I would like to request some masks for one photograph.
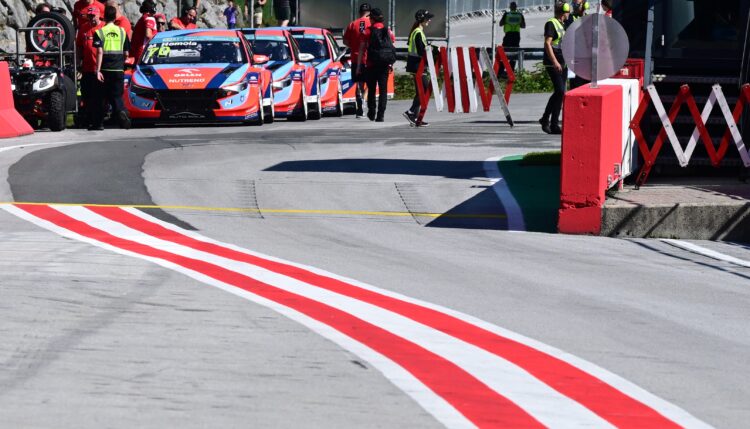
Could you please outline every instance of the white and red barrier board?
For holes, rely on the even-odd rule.
[[[582,234],[599,234],[601,230],[601,212],[605,199],[605,192],[620,174],[620,166],[622,162],[623,128],[623,85],[603,85],[598,88],[591,88],[587,85],[566,93],[563,120],[563,131],[561,165],[561,191],[558,228],[561,233]]]
[[[35,131],[31,127],[15,109],[14,105],[8,62],[0,62],[0,138],[9,138],[31,134]]]

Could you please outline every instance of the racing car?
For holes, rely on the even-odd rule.
[[[348,50],[339,46],[331,32],[326,29],[310,27],[293,27],[289,29],[299,46],[300,51],[314,56],[313,64],[317,70],[321,85],[321,103],[323,107],[323,112],[339,116],[343,114],[354,114],[356,110],[356,86],[352,79],[352,73],[351,56]],[[390,72],[388,80],[388,95],[389,99],[393,98],[395,86],[393,72]],[[337,82],[340,86],[340,96],[337,90]]]
[[[257,61],[263,62],[265,57],[254,56],[242,34],[235,30],[217,30],[195,29],[187,30],[160,32],[148,44],[132,71],[126,75],[124,101],[134,125],[162,122],[238,122],[258,125],[273,121],[273,108],[270,72],[255,65]]]
[[[330,31],[321,28],[303,27],[292,27],[290,31],[298,46],[301,53],[313,55],[312,65],[316,68],[320,89],[320,101],[322,113],[341,117],[344,113],[345,93],[349,93],[353,102],[355,97],[351,69],[341,62],[345,58],[346,52],[340,48]]]
[[[263,66],[273,74],[273,95],[276,117],[295,119],[303,121],[310,119],[320,119],[322,112],[320,93],[320,86],[316,68],[311,64],[315,56],[305,53],[301,53],[297,44],[287,28],[268,28],[256,29],[249,28],[240,30],[248,41],[256,55],[268,57]]]

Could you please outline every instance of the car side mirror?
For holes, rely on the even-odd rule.
[[[267,55],[255,54],[257,55],[253,55],[253,63],[256,64],[264,64],[270,61],[270,59]]]
[[[300,53],[299,56],[299,62],[310,62],[314,60],[315,58],[312,54],[304,53]]]

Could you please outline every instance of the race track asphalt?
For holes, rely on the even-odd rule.
[[[254,127],[157,128],[125,131],[45,133],[2,142],[0,149],[0,195],[5,202],[129,205],[151,206],[143,212],[210,238],[313,267],[476,317],[599,365],[716,427],[743,428],[750,417],[750,374],[746,368],[750,353],[750,268],[708,258],[657,240],[627,240],[507,231],[507,211],[494,192],[483,165],[488,158],[560,148],[560,141],[541,133],[535,121],[547,98],[540,96],[517,96],[511,105],[518,125],[511,130],[495,112],[466,115],[431,114],[432,127],[417,130],[408,127],[400,116],[404,102],[392,102],[385,125],[350,118]],[[0,210],[0,421],[9,427],[440,427],[439,421],[360,356],[264,306],[244,300],[172,270],[61,236]],[[729,243],[698,242],[702,246],[749,260],[750,249]]]

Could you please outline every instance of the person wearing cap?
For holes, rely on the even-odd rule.
[[[129,39],[133,38],[132,37],[132,24],[126,16],[122,14],[122,0],[107,0],[106,6],[111,6],[115,8],[117,12],[117,16],[114,22],[116,25],[124,29]]]
[[[133,30],[131,42],[131,46],[130,55],[138,61],[145,47],[159,30],[157,28],[155,16],[156,12],[156,3],[152,0],[145,0],[139,10],[142,15],[137,22]]]
[[[366,43],[365,33],[371,25],[370,15],[372,6],[368,3],[362,3],[359,8],[359,18],[351,22],[347,27],[343,35],[343,41],[346,46],[350,48],[351,53],[350,58],[352,70],[352,80],[357,84],[356,95],[356,117],[359,118],[363,116],[363,95],[365,79],[365,56],[364,47]]]
[[[504,36],[502,45],[506,52],[517,52],[520,46],[521,34],[521,30],[526,28],[525,16],[519,11],[517,9],[517,4],[515,1],[510,3],[510,10],[504,13],[499,24],[504,29]],[[515,69],[516,59],[509,60],[511,69]],[[504,70],[504,65],[501,65],[500,75],[504,74],[507,76]]]
[[[544,28],[544,54],[543,63],[555,89],[547,103],[543,116],[539,121],[544,132],[551,134],[562,134],[559,119],[566,88],[567,69],[562,53],[561,42],[565,32],[564,24],[570,13],[570,5],[563,2],[556,2],[554,10],[555,16],[547,21]]]
[[[252,23],[252,27],[256,28],[260,28],[262,26],[263,18],[263,9],[268,0],[246,0],[244,8],[244,14],[246,21],[250,21],[250,13],[249,15],[250,8],[249,6],[252,2],[253,8]]]
[[[159,13],[154,14],[154,16],[156,23],[156,27],[155,33],[166,31],[168,30],[168,22],[165,14]]]
[[[404,113],[404,117],[409,121],[410,125],[420,127],[424,127],[430,125],[426,122],[418,120],[418,116],[421,109],[421,101],[419,97],[418,85],[421,85],[426,91],[429,87],[430,81],[426,68],[420,83],[416,73],[420,63],[427,49],[427,39],[423,29],[429,25],[430,21],[435,15],[424,9],[420,9],[415,14],[415,22],[412,27],[408,41],[408,54],[406,71],[414,74],[415,90],[415,95],[411,108]]]
[[[95,130],[103,130],[103,115],[104,111],[101,101],[105,101],[111,105],[113,117],[117,119],[121,128],[129,130],[131,122],[127,111],[124,107],[123,99],[125,58],[131,45],[123,28],[114,24],[117,12],[113,6],[106,6],[104,15],[105,25],[95,32],[93,45],[97,50],[97,57],[96,68],[98,80],[102,83],[101,92],[103,100],[99,100],[99,105],[92,106],[96,113],[94,121],[90,129]]]
[[[568,18],[565,23],[566,25],[566,29],[576,21],[581,18],[585,16],[587,11],[590,7],[589,1],[579,0],[573,0],[571,5],[571,12]]]
[[[569,17],[566,21],[566,30],[579,19],[584,17],[590,6],[588,1],[580,0],[573,0],[571,7],[571,12]],[[568,77],[570,85],[568,89],[572,90],[591,82],[576,75],[570,70],[568,72]]]
[[[197,19],[197,11],[193,7],[188,9],[184,10],[182,16],[173,18],[169,23],[169,30],[179,30],[194,29],[198,27],[195,23]]]
[[[94,106],[98,104],[101,83],[98,81],[96,65],[97,57],[97,51],[93,44],[95,32],[104,26],[100,19],[98,8],[92,6],[85,11],[88,22],[78,32],[76,38],[76,48],[78,64],[78,69],[81,73],[80,86],[81,96],[83,103],[79,111],[80,118],[83,118],[81,124],[87,128],[92,126],[95,115],[89,106]]]
[[[365,73],[368,93],[367,97],[368,117],[371,121],[383,122],[388,98],[388,80],[389,74],[392,70],[392,65],[396,58],[394,44],[396,40],[395,35],[385,26],[385,18],[381,10],[377,8],[373,8],[370,13],[371,26],[367,28],[364,35],[365,45]],[[385,50],[392,50],[391,62],[384,62],[381,53]],[[379,88],[379,96],[376,95]]]
[[[103,16],[105,7],[102,3],[96,0],[79,0],[75,2],[73,8],[73,12],[74,22],[76,26],[76,29],[80,29],[88,24],[89,22],[87,15],[88,8],[93,7],[97,8],[99,17]]]

